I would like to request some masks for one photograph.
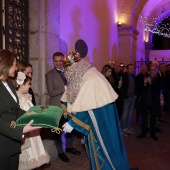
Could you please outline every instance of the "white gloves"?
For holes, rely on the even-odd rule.
[[[63,131],[66,133],[71,133],[73,129],[73,127],[68,124],[70,123],[66,122],[62,127],[63,127]]]

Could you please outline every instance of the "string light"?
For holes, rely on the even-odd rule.
[[[167,17],[168,22],[164,23],[165,18],[161,17],[145,17],[141,16],[141,19],[145,27],[145,31],[149,31],[156,34],[163,36],[167,38],[170,38],[170,17]]]

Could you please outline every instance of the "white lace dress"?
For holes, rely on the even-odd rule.
[[[19,170],[28,170],[36,168],[41,166],[41,165],[49,163],[50,159],[50,157],[46,152],[43,145],[39,132],[39,130],[35,130],[37,131],[33,131],[26,134],[21,149],[22,151],[20,155],[19,166]],[[28,111],[30,107],[34,106],[33,105],[31,101],[31,99],[32,99],[30,94],[23,94],[17,91],[18,99],[19,97],[19,103],[22,110]]]

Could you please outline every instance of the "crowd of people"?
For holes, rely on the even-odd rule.
[[[134,76],[134,66],[132,63],[125,66],[118,61],[104,65],[101,73],[88,61],[81,57],[79,52],[71,53],[66,58],[62,52],[54,52],[53,59],[54,68],[45,74],[47,90],[50,97],[49,104],[55,106],[65,105],[67,116],[66,115],[61,118],[59,126],[66,135],[66,148],[63,147],[63,133],[60,134],[50,133],[49,129],[31,126],[34,121],[30,121],[25,127],[12,126],[12,122],[15,121],[33,106],[36,105],[34,94],[31,85],[33,68],[31,64],[25,61],[17,61],[15,54],[7,50],[0,50],[0,167],[4,170],[27,170],[39,167],[50,162],[50,151],[43,143],[47,136],[49,141],[53,141],[52,150],[58,149],[57,157],[64,162],[71,162],[65,153],[70,153],[76,155],[82,154],[73,147],[75,129],[80,132],[85,143],[91,169],[112,169],[129,170],[129,165],[123,140],[122,134],[126,136],[136,133],[132,126],[132,113],[136,107],[136,122],[141,122],[141,133],[136,137],[140,139],[145,137],[149,131],[152,140],[158,140],[156,133],[158,121],[165,123],[161,116],[162,110],[170,114],[170,107],[168,104],[170,101],[170,64],[151,62],[148,66],[142,65],[140,74]],[[161,100],[160,96],[163,96],[163,108],[161,108]]]
[[[135,76],[134,64],[128,64],[125,70],[125,66],[118,61],[114,62],[110,62],[103,66],[102,73],[110,83],[119,96],[117,100],[116,99],[116,104],[121,124],[122,132],[123,135],[127,136],[130,134],[136,134],[135,130],[131,127],[132,115],[135,109],[136,117],[136,123],[141,123],[141,133],[136,137],[139,139],[146,137],[147,133],[150,132],[150,137],[157,142],[158,138],[155,131],[162,131],[157,127],[158,123],[167,123],[162,118],[161,113],[164,112],[170,113],[170,108],[168,104],[170,101],[170,64],[166,64],[162,62],[162,63],[158,64],[158,62],[154,60],[147,65],[146,66],[143,62],[140,68],[140,73]]]
[[[82,154],[73,147],[74,129],[82,133],[82,136],[87,147],[87,152],[90,162],[90,166],[94,169],[99,169],[102,167],[105,169],[125,169],[129,170],[129,166],[118,119],[117,109],[114,103],[117,98],[117,95],[109,83],[96,68],[91,65],[91,63],[85,60],[78,60],[81,58],[79,53],[75,53],[71,61],[68,56],[68,62],[64,64],[64,55],[57,51],[53,56],[54,68],[45,74],[47,89],[50,97],[49,104],[51,105],[60,106],[63,102],[68,112],[67,119],[63,116],[60,122],[60,126],[66,134],[66,149],[62,148],[63,140],[62,134],[58,135],[56,134],[50,135],[50,140],[54,140],[55,145],[51,146],[58,149],[58,156],[62,161],[66,162],[70,161],[66,154],[67,152],[77,155]],[[36,105],[33,90],[31,89],[32,71],[32,65],[24,61],[16,61],[16,55],[8,50],[0,50],[0,101],[1,108],[0,113],[0,164],[1,168],[5,170],[30,169],[34,169],[50,162],[50,155],[47,148],[43,145],[43,139],[40,135],[43,130],[41,127],[35,127],[31,126],[34,120],[30,121],[25,127],[12,126],[17,119],[28,111],[30,107]],[[112,133],[114,129],[115,136],[113,136],[109,139],[106,137],[108,133]],[[88,102],[89,98],[87,94],[91,94],[91,102]],[[84,82],[82,77],[87,77],[86,81]],[[99,84],[93,80],[98,79]],[[79,55],[79,59],[75,58]],[[103,121],[105,127],[103,129]],[[81,86],[82,82],[85,85]],[[116,122],[113,125],[112,121]],[[100,83],[102,87],[98,86]]]

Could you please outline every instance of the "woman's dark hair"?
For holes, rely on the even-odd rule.
[[[15,53],[8,51],[10,50],[6,50],[2,49],[4,50],[0,50],[0,76],[4,75],[2,76],[4,77],[3,80],[4,80],[8,79],[9,75],[9,71],[12,65],[13,65],[14,59],[16,59],[16,54],[13,54]]]
[[[18,70],[19,71],[23,72],[26,71],[27,66],[28,67],[31,67],[32,69],[32,65],[29,63],[25,61],[20,60],[20,61],[17,62],[17,66]]]
[[[108,64],[107,64],[103,66],[101,74],[102,73],[106,78],[106,74],[109,69],[112,70],[111,66]]]
[[[112,70],[111,66],[108,64],[107,64],[103,66],[102,71],[101,73],[105,76],[111,85],[113,85],[114,81],[114,79],[112,75],[112,74],[108,77],[106,77],[106,74],[108,70]]]

